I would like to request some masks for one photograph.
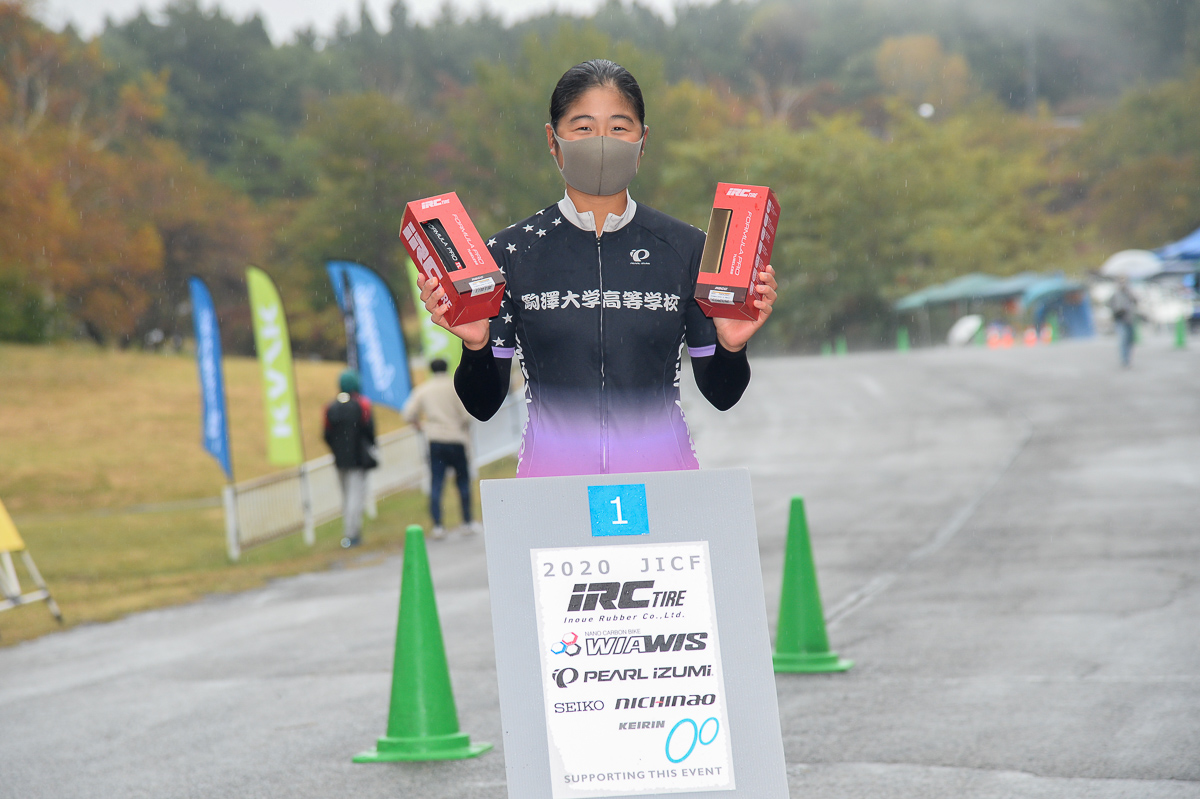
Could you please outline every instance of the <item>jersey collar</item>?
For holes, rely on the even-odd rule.
[[[564,218],[579,229],[590,232],[596,232],[595,216],[593,212],[579,212],[569,196],[565,195],[563,199],[558,202],[558,206]],[[622,229],[633,219],[637,209],[637,204],[629,195],[626,189],[627,203],[627,208],[620,216],[613,214],[608,214],[601,232],[612,232]]]

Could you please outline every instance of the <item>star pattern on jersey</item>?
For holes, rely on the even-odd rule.
[[[523,229],[524,229],[525,232],[530,232],[534,230],[534,226],[530,224],[529,225],[525,225]]]
[[[553,225],[556,226],[560,225],[562,222],[561,216],[557,218],[555,218],[552,222]]]
[[[500,347],[504,347],[504,339],[497,337],[492,342],[493,346]]]
[[[506,250],[510,253],[515,253],[517,249],[515,245],[516,244],[511,243],[507,245]]]
[[[544,213],[545,209],[543,209],[536,212],[536,215],[541,215]]]
[[[505,324],[511,324],[513,320],[512,314],[505,314],[502,319]]]
[[[536,233],[536,235],[540,237],[544,237],[546,235],[547,231],[544,229],[538,229]]]
[[[492,238],[487,241],[487,246],[490,247],[494,246],[497,242],[495,238]]]

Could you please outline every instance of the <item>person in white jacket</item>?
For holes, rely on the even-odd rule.
[[[460,498],[464,533],[471,534],[481,532],[481,524],[473,519],[470,474],[467,455],[471,418],[457,394],[445,360],[435,359],[430,363],[431,377],[414,390],[405,405],[403,412],[405,419],[424,434],[428,443],[431,474],[430,513],[433,522],[432,537],[438,539],[445,537],[446,532],[442,522],[442,493],[447,467],[454,470]]]

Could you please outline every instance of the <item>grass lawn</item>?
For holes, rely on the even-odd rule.
[[[70,625],[111,620],[131,612],[194,600],[210,593],[245,590],[275,578],[325,568],[334,563],[362,564],[400,549],[407,524],[429,524],[425,498],[417,492],[401,493],[380,503],[378,520],[367,522],[364,547],[349,553],[339,548],[340,520],[318,527],[316,547],[306,548],[298,534],[248,551],[236,565],[226,561],[222,510],[218,507],[186,507],[186,501],[219,495],[224,475],[200,444],[199,389],[193,357],[110,351],[75,344],[43,347],[0,345],[0,493]],[[239,481],[275,470],[266,462],[263,413],[257,364],[253,359],[228,358],[225,362],[235,474]],[[341,364],[298,361],[296,366],[307,457],[325,453],[320,437],[321,408],[332,398]],[[0,613],[0,646],[58,629],[41,603]],[[401,426],[398,414],[379,408],[376,416],[381,432]],[[509,460],[484,469],[484,477],[513,476],[516,462]],[[184,507],[153,512],[130,512],[131,506],[184,503]],[[457,519],[457,502],[450,498],[446,503],[448,525]]]

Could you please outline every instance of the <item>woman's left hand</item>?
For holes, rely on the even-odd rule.
[[[723,348],[731,352],[740,351],[765,322],[772,310],[772,306],[777,296],[777,283],[773,267],[769,265],[760,272],[757,290],[761,298],[754,301],[754,305],[761,311],[757,320],[714,318],[718,339]]]

